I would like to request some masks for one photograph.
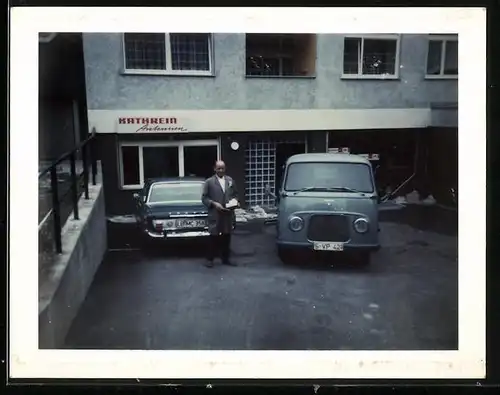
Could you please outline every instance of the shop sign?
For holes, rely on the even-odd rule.
[[[184,124],[180,122],[177,117],[130,117],[125,116],[117,118],[118,128],[118,133],[184,133],[189,131]]]

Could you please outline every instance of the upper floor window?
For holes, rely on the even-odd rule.
[[[440,37],[435,36],[429,38],[428,45],[428,49],[426,67],[426,78],[458,78],[458,36]]]
[[[316,36],[312,34],[246,34],[246,76],[285,77],[311,77],[315,75],[316,52]]]
[[[124,51],[125,73],[166,74],[199,75],[212,75],[212,44],[211,35],[207,33],[125,33],[123,37],[124,45]]]
[[[387,36],[344,37],[343,78],[357,78],[394,79],[399,77],[399,36],[395,35],[389,35]]]

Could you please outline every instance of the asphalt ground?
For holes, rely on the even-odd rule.
[[[414,206],[400,210],[381,213],[381,250],[374,255],[370,267],[361,267],[340,255],[319,256],[312,254],[299,255],[293,264],[285,265],[277,258],[274,242],[274,227],[256,221],[238,226],[232,242],[233,258],[239,267],[227,267],[219,264],[211,269],[204,267],[203,244],[163,245],[156,249],[144,251],[139,248],[137,234],[132,225],[110,224],[109,238],[111,250],[106,256],[66,339],[66,349],[177,349],[318,350],[435,350],[458,349],[458,258],[457,213],[435,207]]]

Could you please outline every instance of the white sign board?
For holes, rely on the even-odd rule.
[[[179,121],[179,119],[175,117],[136,117],[138,116],[132,117],[122,116],[117,118],[117,133],[184,133],[188,132],[188,129],[184,123]]]
[[[330,153],[339,153],[348,154],[350,153],[350,149],[347,147],[343,147],[341,148],[329,148],[328,151]]]

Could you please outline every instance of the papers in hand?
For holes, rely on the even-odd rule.
[[[226,204],[226,208],[230,209],[238,207],[238,201],[236,199],[232,199],[227,203]]]

